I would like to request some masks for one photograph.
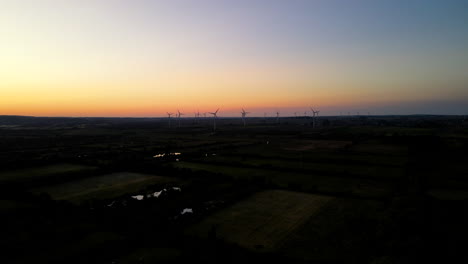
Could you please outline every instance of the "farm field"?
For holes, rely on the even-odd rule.
[[[384,203],[373,200],[362,200],[337,198],[324,205],[315,215],[307,220],[297,231],[290,234],[287,241],[277,250],[277,254],[288,257],[301,259],[308,262],[329,263],[359,263],[365,259],[370,254],[378,249],[379,245],[375,244],[376,239],[375,235],[379,227],[378,223],[382,221],[384,209]]]
[[[307,172],[320,174],[335,175],[362,178],[373,178],[381,180],[389,180],[401,177],[403,170],[402,166],[393,165],[395,166],[376,164],[369,163],[365,164],[356,162],[333,160],[306,160],[302,157],[295,159],[282,159],[274,157],[269,158],[252,156],[246,157],[230,154],[232,155],[223,156],[219,155],[197,160],[198,161],[209,164],[219,165],[228,164],[234,164],[238,166],[249,167],[256,167],[270,169],[274,169],[293,172],[296,171]]]
[[[190,229],[189,232],[207,238],[215,229],[216,237],[252,250],[271,251],[276,249],[287,239],[290,234],[294,232],[321,208],[327,203],[333,199],[333,197],[278,190],[270,190],[257,193],[247,199],[208,217]]]
[[[227,177],[238,179],[262,179],[284,188],[289,187],[299,188],[304,191],[317,191],[327,193],[352,193],[360,196],[381,197],[388,195],[390,193],[393,186],[391,183],[384,183],[371,179],[358,179],[350,177],[335,177],[327,175],[322,175],[318,173],[306,173],[278,171],[273,168],[254,168],[214,164],[210,164],[189,162],[177,162],[173,165],[180,168],[190,169],[196,171],[206,171],[214,173],[218,173]]]
[[[43,178],[64,174],[75,173],[87,173],[93,171],[97,167],[74,164],[55,164],[52,165],[37,167],[22,169],[6,171],[0,172],[0,182],[17,182],[33,180],[37,180]]]
[[[77,203],[92,199],[107,199],[119,196],[125,194],[135,192],[148,185],[155,184],[161,184],[175,181],[174,179],[158,176],[137,173],[123,172],[105,175],[59,184],[45,187],[37,188],[32,191],[35,193],[47,193],[55,200],[66,200]]]

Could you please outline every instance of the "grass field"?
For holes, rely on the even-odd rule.
[[[348,142],[328,140],[315,141],[311,140],[295,140],[285,139],[284,142],[271,142],[268,144],[259,144],[240,147],[228,154],[243,157],[253,157],[261,159],[276,159],[293,160],[304,159],[305,161],[322,162],[329,162],[335,164],[349,163],[358,164],[363,164],[377,166],[402,166],[407,160],[407,149],[403,147],[390,145],[377,142],[363,142],[349,146],[345,149],[344,146],[348,146]]]
[[[120,196],[121,195],[138,191],[146,186],[152,184],[172,182],[175,179],[158,176],[135,173],[123,172],[121,173],[114,173],[106,175],[94,177],[56,185],[34,189],[33,192],[38,193],[46,193],[56,200],[66,200],[79,203],[80,202],[91,199],[106,199]]]
[[[236,244],[246,248],[267,251],[273,250],[280,246],[287,238],[290,234],[296,230],[312,216],[318,210],[333,198],[328,196],[314,195],[288,191],[276,190],[259,192],[249,198],[206,218],[201,222],[190,228],[189,233],[193,233],[202,237],[208,237],[213,227],[216,229],[216,236],[228,242]]]
[[[382,202],[370,200],[336,198],[331,201],[322,207],[319,212],[309,219],[295,232],[293,232],[277,251],[278,254],[304,260],[305,262],[320,263],[366,263],[362,256],[368,256],[373,253],[374,248],[379,246],[375,239],[380,219],[384,206]]]
[[[380,179],[382,180],[389,179],[394,179],[401,176],[404,172],[402,167],[373,164],[363,164],[348,162],[344,160],[339,160],[335,161],[331,160],[323,161],[304,161],[300,158],[294,159],[286,159],[270,158],[252,157],[230,156],[211,156],[199,161],[212,164],[229,164],[229,163],[237,165],[251,167],[272,168],[293,171],[297,170],[308,171],[312,173],[331,174],[345,174],[354,177],[360,177]]]
[[[443,189],[438,188],[440,189],[431,189],[425,192],[430,196],[440,200],[453,201],[467,201],[468,199],[468,191],[464,190]]]
[[[363,179],[348,177],[336,177],[325,175],[318,173],[303,173],[279,171],[273,168],[256,168],[221,165],[200,163],[188,162],[177,162],[173,165],[180,168],[187,168],[196,171],[207,171],[215,173],[219,173],[227,177],[231,177],[237,179],[241,178],[248,179],[253,179],[258,178],[267,180],[276,185],[282,187],[287,187],[294,186],[299,187],[303,191],[316,191],[328,193],[343,193],[354,194],[365,197],[380,197],[387,196],[391,191],[393,185],[389,182],[384,183],[371,179]]]
[[[32,180],[61,174],[89,172],[95,170],[97,167],[88,166],[73,164],[57,164],[53,165],[38,167],[15,170],[0,172],[0,182],[15,182],[28,180]]]

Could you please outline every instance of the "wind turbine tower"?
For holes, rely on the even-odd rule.
[[[169,129],[171,126],[171,116],[174,114],[172,113],[167,112],[169,123]]]
[[[244,127],[246,126],[246,122],[245,121],[246,115],[250,113],[251,112],[246,112],[242,107],[242,113],[241,111],[242,117],[242,119]]]
[[[277,110],[276,115],[278,125],[279,123],[279,114],[280,114]]]
[[[317,117],[320,111],[315,111],[314,109],[310,108],[312,112],[313,116],[313,128],[315,128],[316,124],[316,115]]]
[[[195,123],[197,123],[198,125],[200,116],[200,114],[198,110],[195,114],[194,112],[195,116]]]
[[[208,113],[213,115],[213,126],[214,124],[213,131],[217,130],[216,129],[216,124],[217,112],[219,111],[219,107],[215,112],[210,112]]]
[[[182,115],[185,115],[182,113],[178,110],[177,109],[178,113],[177,117],[178,119],[178,127],[180,127],[180,119]]]

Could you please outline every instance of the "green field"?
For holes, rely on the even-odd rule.
[[[326,175],[322,175],[318,173],[304,173],[279,171],[273,168],[255,168],[234,166],[211,164],[188,162],[177,162],[173,165],[179,168],[185,168],[197,171],[206,171],[214,173],[219,173],[227,177],[238,179],[242,178],[247,179],[253,179],[257,178],[267,180],[274,184],[284,188],[288,187],[295,186],[304,191],[316,191],[330,193],[344,193],[353,194],[366,197],[380,197],[388,195],[391,192],[392,184],[379,182],[372,179],[358,179],[350,177],[335,177]]]
[[[201,237],[208,237],[214,227],[216,231],[216,236],[230,243],[233,243],[246,248],[267,251],[274,250],[284,243],[290,234],[296,230],[320,209],[320,208],[333,199],[333,197],[278,190],[271,190],[258,193],[245,200],[241,201],[234,205],[210,216],[189,229],[189,233],[197,235]]]
[[[321,160],[319,159],[310,161],[304,160],[300,157],[293,159],[282,159],[273,157],[269,158],[259,157],[225,156],[218,155],[218,156],[207,157],[205,160],[199,160],[205,163],[214,164],[231,164],[244,167],[249,167],[272,168],[290,171],[308,171],[312,173],[334,174],[349,175],[349,177],[357,177],[372,178],[384,180],[399,178],[403,172],[403,168],[400,166],[393,166],[377,164],[366,164],[355,162],[351,162],[348,160]]]
[[[135,192],[151,184],[166,183],[173,181],[175,179],[145,174],[125,172],[116,173],[83,179],[71,182],[33,189],[33,192],[38,193],[46,193],[56,200],[67,200],[73,202],[80,202],[92,199],[106,199],[120,196],[129,193]]]
[[[443,189],[437,188],[439,189],[431,189],[426,192],[429,196],[433,197],[440,200],[451,201],[467,201],[468,199],[468,191],[464,190]]]
[[[83,173],[90,172],[96,169],[96,167],[88,166],[73,164],[55,164],[53,165],[30,168],[15,170],[0,172],[0,182],[17,182],[22,181],[33,180],[62,174],[79,173]]]
[[[376,241],[376,237],[382,217],[382,213],[385,207],[382,202],[370,200],[337,198],[331,201],[321,208],[314,216],[310,218],[295,232],[291,233],[287,240],[281,246],[277,251],[277,254],[293,258],[297,258],[314,263],[368,263],[363,261],[364,256],[369,256],[373,254],[374,250],[380,246]]]

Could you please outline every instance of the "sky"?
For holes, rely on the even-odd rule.
[[[243,107],[255,117],[279,111],[283,115],[291,115],[295,112],[302,113],[312,107],[319,109],[322,115],[337,115],[341,113],[400,114],[468,114],[468,1],[444,0],[224,0],[132,0],[0,0],[0,115],[65,116],[106,116],[147,117],[160,116],[179,110],[189,116],[197,111],[204,112],[220,109],[220,116],[237,116]]]

